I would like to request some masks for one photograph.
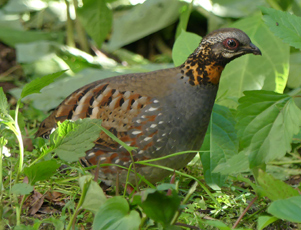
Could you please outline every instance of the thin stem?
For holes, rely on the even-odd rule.
[[[76,17],[75,22],[75,28],[77,33],[78,41],[79,44],[82,50],[88,53],[90,53],[90,49],[88,41],[85,30],[84,29],[77,16],[77,13],[75,9],[75,12]],[[76,10],[77,6],[78,8],[78,2],[77,0],[73,0],[73,3]]]
[[[73,22],[70,15],[70,5],[69,0],[65,0],[66,7],[67,19],[66,29],[67,31],[67,45],[71,47],[75,47],[74,37],[73,32]]]
[[[241,215],[239,217],[235,223],[232,228],[234,229],[236,228],[243,217],[250,208],[258,198],[257,195],[256,197],[252,199],[252,200],[249,204],[245,209]]]
[[[198,184],[198,183],[199,182],[195,181],[191,188],[189,190],[182,202],[182,205],[185,205],[188,201],[189,199],[195,191]],[[177,211],[174,216],[170,224],[173,225],[174,225],[177,220],[179,217],[182,211],[183,210],[177,210]]]
[[[15,183],[18,183],[19,178],[20,174],[21,173],[23,169],[24,153],[24,149],[22,136],[18,123],[18,114],[20,103],[21,103],[20,100],[19,100],[16,106],[15,113],[15,119],[14,123],[15,129],[15,134],[17,138],[19,145],[19,169],[18,167]]]
[[[4,140],[3,136],[1,139],[0,137],[0,203],[1,205],[2,197],[2,190],[3,186],[2,177],[2,159],[3,153],[4,143],[3,139]]]
[[[71,216],[70,221],[66,229],[66,230],[70,230],[71,228],[74,224],[73,224],[78,213],[81,208],[82,205],[86,196],[86,194],[88,190],[91,183],[91,180],[84,182],[84,184],[83,189],[80,199],[78,203],[75,211],[73,215]]]

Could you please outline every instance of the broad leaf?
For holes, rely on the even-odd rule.
[[[3,9],[7,12],[12,13],[23,13],[31,11],[36,11],[41,10],[47,7],[47,5],[44,1],[40,0],[9,0]]]
[[[271,216],[259,216],[257,222],[257,228],[258,230],[262,230],[269,225],[274,222],[278,220],[278,218]]]
[[[2,87],[0,87],[0,115],[1,113],[6,114],[8,114],[9,105],[8,104],[7,99]]]
[[[290,64],[289,75],[287,85],[290,88],[296,88],[301,86],[301,80],[300,76],[301,68],[301,53],[299,52],[295,52],[290,55]]]
[[[60,32],[60,33],[56,32],[48,33],[50,32],[32,31],[25,31],[17,30],[9,28],[0,28],[0,40],[6,44],[10,46],[15,47],[16,44],[21,43],[28,43],[40,40],[44,40],[57,41],[62,44],[64,36],[64,33]]]
[[[25,174],[28,178],[31,185],[34,185],[36,181],[41,181],[49,179],[56,171],[60,166],[60,164],[55,160],[49,160],[47,161],[43,161],[35,164],[29,167],[24,168],[24,172]]]
[[[171,221],[175,214],[178,210],[180,205],[181,199],[175,190],[172,190],[172,194],[170,196],[166,194],[166,191],[161,191],[153,189],[148,189],[144,192],[146,193],[146,198],[142,201],[140,205],[147,216],[155,221],[160,223],[165,227],[169,226]]]
[[[34,80],[24,86],[22,91],[21,94],[21,99],[31,94],[36,93],[40,93],[40,90],[51,83],[57,78],[63,74],[66,70],[64,70],[59,72],[44,76],[44,77],[37,79]]]
[[[134,210],[130,210],[128,202],[123,198],[118,196],[109,199],[101,206],[99,210],[96,214],[93,223],[92,230],[104,230],[102,229],[111,230],[126,230],[124,229],[138,230],[141,220],[138,212]]]
[[[238,141],[235,129],[235,122],[232,114],[228,108],[226,107],[215,104],[211,117],[210,123],[206,134],[204,142],[202,146],[201,151],[208,151],[206,152],[200,152],[202,162],[204,170],[203,172],[207,184],[213,188],[220,189],[215,187],[217,186],[221,187],[224,183],[225,177],[217,173],[212,172],[215,167],[238,153]]]
[[[184,3],[177,0],[152,0],[150,1],[146,1],[142,4],[138,4],[131,9],[125,12],[118,17],[114,19],[113,24],[113,32],[109,44],[109,50],[115,50],[121,47],[146,36],[159,30],[164,28],[173,23],[178,19],[179,15],[179,10],[183,5]]]
[[[245,154],[249,156],[250,168],[252,168],[266,163],[270,161],[283,156],[292,149],[290,145],[294,134],[298,134],[301,123],[301,111],[295,104],[294,100],[289,96],[267,91],[246,91],[244,97],[240,98],[237,114],[237,123],[238,135],[240,142],[240,147]]]
[[[298,17],[287,12],[282,12],[284,11],[277,10],[270,8],[261,7],[262,12],[265,14],[263,18],[271,31],[278,37],[290,45],[293,46],[298,49],[301,49],[301,17]]]
[[[67,120],[62,124],[69,124],[74,128],[71,128],[68,133],[66,132],[66,136],[58,137],[54,136],[59,134],[56,133],[63,133],[63,131],[59,129],[54,132],[50,137],[53,138],[58,142],[55,143],[55,147],[54,152],[62,159],[68,162],[76,161],[81,157],[85,156],[85,151],[93,147],[94,146],[94,142],[99,136],[99,134],[103,128],[101,126],[101,120],[95,119],[85,119],[83,120],[79,120],[75,121],[75,126],[72,125],[73,122]],[[67,125],[66,129],[70,128]]]
[[[89,180],[91,180],[90,185],[86,194],[85,198],[81,207],[85,209],[89,210],[95,213],[96,213],[105,202],[106,201],[106,197],[103,191],[100,187],[98,183],[94,181],[91,175],[86,175],[79,178],[79,184],[82,191],[85,183]]]
[[[261,192],[266,196],[273,201],[277,200],[284,199],[295,196],[298,196],[299,194],[297,190],[288,185],[284,182],[275,178],[267,173],[260,170],[257,179],[258,183],[263,189]]]
[[[19,183],[14,185],[13,185],[11,190],[13,194],[18,195],[24,195],[29,194],[33,191],[34,187],[31,185],[24,183]]]
[[[108,33],[110,32],[112,24],[112,12],[108,7],[106,2],[108,2],[105,0],[83,0],[83,6],[79,8],[77,8],[77,13],[80,20],[88,34],[89,34],[96,43],[98,46],[100,48]]]
[[[266,1],[262,0],[251,0],[253,1],[247,0],[212,0],[212,5],[213,5],[212,9],[212,13],[219,16],[224,17],[236,18],[245,17],[249,15],[255,11],[258,11],[258,5],[262,5]]]
[[[272,33],[263,22],[260,15],[254,16],[242,19],[229,26],[241,29],[249,36],[251,40],[262,52],[262,56],[257,56],[250,54],[245,55],[236,59],[227,65],[221,76],[220,88],[218,92],[217,99],[218,103],[230,107],[237,108],[237,100],[243,95],[243,91],[250,90],[268,90],[282,93],[285,87],[288,78],[289,50],[289,46],[285,44]]]
[[[301,214],[300,216],[301,210],[301,196],[299,195],[300,196],[291,197],[286,199],[278,200],[274,201],[270,206],[267,211],[271,214],[277,217],[277,218],[287,220],[292,222],[301,223]]]
[[[236,155],[235,155],[229,159],[225,162],[217,165],[213,171],[213,173],[220,173],[223,175],[237,174],[237,173],[250,171],[249,165],[249,161],[247,153],[243,152],[240,152]]]
[[[178,38],[182,31],[186,31],[188,23],[193,6],[193,1],[191,1],[192,2],[188,5],[185,5],[181,7],[181,12],[179,21],[176,32],[176,36],[174,37]]]
[[[178,66],[184,63],[190,54],[192,54],[197,47],[198,47],[200,42],[201,42],[202,37],[201,37],[198,35],[182,30],[182,31],[179,36],[176,40],[173,47],[172,54],[173,61],[175,66]]]

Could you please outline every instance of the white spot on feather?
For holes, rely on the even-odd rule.
[[[159,108],[150,107],[149,110],[150,111],[155,111]]]
[[[96,154],[94,152],[90,152],[87,156],[88,157],[92,157]]]
[[[133,131],[132,133],[133,135],[137,135],[143,132],[141,131]]]
[[[155,128],[157,125],[158,124],[153,124],[149,127],[151,128]]]
[[[143,141],[147,141],[151,139],[151,137],[147,137],[143,139],[145,140]]]

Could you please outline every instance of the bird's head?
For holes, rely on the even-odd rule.
[[[252,53],[255,55],[261,55],[261,51],[251,41],[247,34],[240,30],[235,28],[221,28],[223,29],[216,30],[210,33],[204,37],[200,45],[200,49],[209,49],[211,52],[211,54],[221,59],[226,63],[230,62],[232,60],[245,54]]]
[[[252,53],[255,55],[261,55],[259,48],[252,44],[250,38],[242,31],[238,29],[234,28],[223,28],[214,31],[205,36],[202,40],[198,48],[192,53],[181,67],[182,71],[185,76],[189,77],[189,82],[191,85],[195,85],[211,83],[215,85],[218,85],[220,78],[222,72],[226,64],[234,59],[239,57],[245,54]]]

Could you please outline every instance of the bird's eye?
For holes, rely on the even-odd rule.
[[[226,39],[223,43],[226,48],[231,49],[232,49],[232,50],[237,48],[239,46],[239,42],[235,39],[233,38],[230,38]]]

